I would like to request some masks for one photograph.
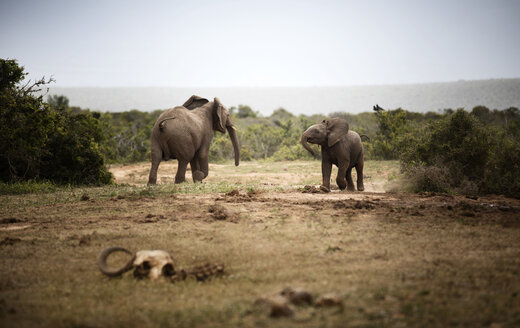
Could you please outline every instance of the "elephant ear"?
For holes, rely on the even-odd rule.
[[[343,119],[339,118],[333,118],[325,122],[327,128],[328,142],[328,146],[331,147],[337,143],[341,138],[347,134],[349,130],[349,126],[348,122]]]
[[[183,108],[184,107],[191,110],[196,108],[199,107],[200,107],[209,102],[210,101],[206,99],[199,96],[193,95],[183,104]]]
[[[214,121],[214,125],[215,129],[223,133],[225,133],[225,126],[226,120],[227,120],[225,107],[223,105],[217,97],[215,97],[214,100],[214,114],[215,112]]]

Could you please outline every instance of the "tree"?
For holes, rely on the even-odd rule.
[[[41,91],[40,87],[46,84],[44,79],[40,80],[31,85],[27,84],[19,86],[26,75],[23,67],[18,66],[16,60],[0,59],[0,177],[2,181],[10,181],[18,179],[31,178],[39,176],[39,169],[42,156],[45,152],[45,145],[48,139],[48,135],[55,129],[56,118],[54,114],[42,100],[41,96],[37,97],[33,95],[36,91]]]
[[[256,112],[251,109],[252,108],[246,105],[239,105],[238,108],[237,118],[244,118],[248,117],[255,118],[258,116]]]
[[[373,142],[373,152],[376,157],[380,159],[398,159],[401,153],[406,134],[411,131],[411,127],[407,118],[407,112],[399,108],[399,109],[388,111],[381,110],[376,112],[376,117],[379,128]]]
[[[47,102],[51,108],[58,110],[63,111],[69,108],[69,99],[66,97],[62,95],[49,95],[47,99]]]
[[[35,180],[50,180],[58,183],[81,184],[103,184],[112,182],[112,176],[105,167],[103,157],[100,150],[100,146],[104,141],[104,136],[101,132],[100,123],[89,111],[74,113],[68,108],[68,99],[61,96],[50,98],[50,104],[43,102],[43,95],[36,95],[44,86],[53,80],[42,79],[30,84],[20,85],[26,74],[23,67],[19,66],[15,60],[0,59],[0,179],[5,182],[34,179]]]

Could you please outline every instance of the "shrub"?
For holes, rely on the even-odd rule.
[[[412,130],[406,111],[399,109],[391,111],[380,111],[376,112],[376,117],[379,129],[375,137],[372,142],[372,148],[369,150],[371,155],[378,159],[386,159],[384,160],[398,159],[403,148],[406,135]]]
[[[428,191],[457,192],[465,194],[484,193],[498,193],[510,195],[520,195],[520,189],[520,144],[514,137],[506,135],[504,131],[500,132],[494,128],[486,127],[473,115],[461,109],[449,115],[428,125],[422,136],[409,139],[401,157],[402,168],[413,184],[414,191]]]
[[[233,147],[230,139],[228,134],[223,134],[216,131],[209,150],[209,157],[210,161],[223,161],[235,158],[234,157],[233,152]],[[241,154],[241,159],[244,160],[242,153]]]
[[[308,153],[308,151],[304,149],[300,143],[290,146],[285,145],[281,147],[275,152],[271,158],[276,161],[293,160],[310,160],[314,158]]]
[[[448,180],[449,174],[448,170],[444,167],[429,166],[423,165],[415,165],[417,166],[410,167],[407,172],[407,176],[410,183],[410,192],[424,192],[422,191],[433,192],[448,193],[451,191],[449,179]]]
[[[69,113],[62,111],[58,123],[59,128],[50,136],[46,148],[48,150],[42,158],[39,177],[62,184],[91,184],[98,185],[111,183],[112,177],[110,173],[105,168],[103,156],[100,149],[100,145],[103,141],[103,136],[100,124],[89,112],[84,112],[77,114]]]
[[[509,135],[502,131],[494,133],[494,141],[492,146],[484,179],[485,183],[483,187],[484,191],[489,193],[504,194],[510,196],[520,196],[520,141],[517,137]]]
[[[66,108],[69,102],[59,98],[51,98],[51,106],[43,101],[42,96],[36,95],[49,82],[42,79],[31,85],[19,86],[26,74],[16,61],[0,59],[0,179],[4,182],[13,182],[30,180],[37,181],[48,180],[52,182],[71,184],[104,184],[112,182],[111,174],[105,169],[103,157],[99,148],[104,139],[98,120],[89,112],[85,111],[74,114]]]

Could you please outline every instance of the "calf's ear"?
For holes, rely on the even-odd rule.
[[[349,126],[348,122],[343,119],[339,118],[333,118],[325,122],[327,130],[328,140],[328,146],[331,147],[337,143],[341,138],[347,134],[349,130]]]

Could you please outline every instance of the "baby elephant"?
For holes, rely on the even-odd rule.
[[[320,189],[326,192],[330,192],[330,178],[333,163],[338,167],[338,174],[336,180],[338,187],[343,191],[346,187],[350,192],[355,190],[351,174],[352,168],[355,167],[357,174],[357,191],[364,191],[363,178],[363,168],[364,164],[363,147],[359,134],[350,130],[348,122],[340,118],[333,118],[311,126],[303,134],[301,140],[303,147],[313,155],[315,154],[308,144],[309,143],[321,145],[322,163],[322,173],[323,181]]]

